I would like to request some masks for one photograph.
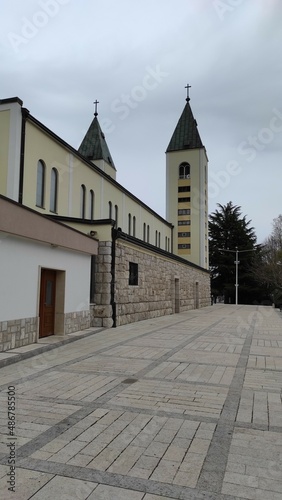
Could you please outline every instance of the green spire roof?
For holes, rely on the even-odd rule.
[[[175,129],[169,144],[166,152],[188,149],[202,148],[204,147],[201,140],[198,130],[196,121],[194,118],[189,102],[189,97]]]
[[[89,160],[93,161],[101,159],[105,161],[115,169],[115,166],[108,147],[105,138],[105,136],[101,129],[97,117],[96,112],[94,118],[79,148],[78,152],[84,156]]]

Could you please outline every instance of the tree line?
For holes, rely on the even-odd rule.
[[[238,304],[262,304],[269,305],[273,303],[279,308],[282,303],[282,214],[274,219],[271,233],[262,244],[257,244],[257,239],[255,231],[247,217],[242,215],[241,207],[234,205],[231,201],[224,205],[218,204],[216,209],[209,217],[209,245],[211,280],[211,292],[214,300],[222,300],[226,303],[234,304],[236,299],[236,281],[238,285]],[[238,278],[236,278],[236,266],[238,273]],[[236,254],[239,262],[236,263]]]

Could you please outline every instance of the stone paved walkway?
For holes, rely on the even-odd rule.
[[[217,305],[200,310],[145,321],[100,332],[36,355],[35,347],[30,348],[34,356],[0,368],[0,498],[6,500],[162,500],[166,499],[217,500],[253,499],[258,500],[282,500],[282,314],[269,307]],[[12,396],[15,387],[15,422],[8,428],[8,387]],[[7,482],[14,457],[14,442],[16,464],[15,493],[9,491]]]

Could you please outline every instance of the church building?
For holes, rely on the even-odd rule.
[[[0,351],[34,342],[39,338],[55,334],[64,335],[95,326],[109,328],[141,320],[210,305],[210,278],[208,268],[207,216],[207,157],[191,109],[188,96],[184,109],[167,148],[166,185],[166,218],[162,217],[116,181],[117,170],[98,119],[97,101],[93,120],[77,151],[31,114],[18,97],[0,99],[0,296]]]

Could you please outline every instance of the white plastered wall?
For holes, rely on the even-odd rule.
[[[5,321],[38,316],[40,277],[41,268],[48,268],[60,271],[65,271],[66,280],[65,285],[65,313],[79,311],[89,310],[90,270],[91,256],[59,248],[4,234],[0,232],[0,274],[1,278],[0,285],[0,321]]]

